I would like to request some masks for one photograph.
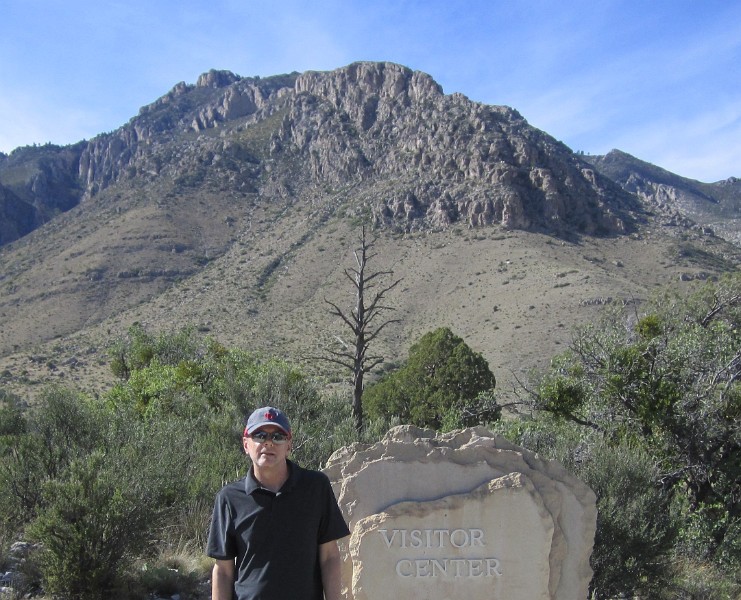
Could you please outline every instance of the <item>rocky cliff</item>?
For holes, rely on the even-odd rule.
[[[595,169],[618,184],[626,191],[636,196],[646,206],[661,215],[665,223],[687,227],[697,225],[737,244],[741,244],[741,181],[734,177],[716,183],[705,183],[682,177],[620,151],[614,150],[603,156],[584,156],[585,160],[594,165]]]
[[[182,186],[203,186],[238,193],[259,193],[287,198],[331,196],[351,188],[356,211],[370,214],[377,224],[403,230],[446,227],[458,221],[474,227],[499,223],[510,228],[562,232],[571,230],[591,234],[615,234],[630,230],[639,203],[556,140],[529,125],[513,108],[474,103],[460,94],[446,95],[431,76],[391,63],[358,63],[330,72],[310,72],[265,78],[243,78],[225,71],[212,71],[201,76],[195,85],[180,83],[116,131],[71,148],[57,149],[64,168],[22,183],[30,192],[31,203],[48,197],[48,189],[59,182],[79,200],[89,200],[108,187],[118,182],[142,183],[164,177]],[[0,184],[8,185],[7,170],[0,164]],[[69,193],[60,204],[70,207]]]
[[[460,221],[472,226],[499,224],[512,228],[557,231],[570,227],[585,233],[618,233],[629,228],[629,211],[638,205],[551,137],[531,127],[514,109],[474,103],[460,94],[446,95],[429,76],[392,64],[359,63],[331,73],[304,73],[297,79],[289,111],[277,135],[278,148],[305,158],[311,179],[338,185],[375,179],[392,183],[367,200],[377,222],[407,229],[418,227],[444,227]]]
[[[80,200],[82,193],[77,173],[80,155],[86,143],[80,143],[71,146],[63,147],[51,145],[18,149],[8,156],[0,154],[0,214],[3,218],[0,222],[0,246],[19,238],[64,212],[77,205]]]

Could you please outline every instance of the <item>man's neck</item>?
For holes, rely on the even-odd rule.
[[[289,477],[289,468],[286,460],[282,464],[267,468],[263,468],[253,465],[253,474],[255,478],[262,487],[277,493]]]

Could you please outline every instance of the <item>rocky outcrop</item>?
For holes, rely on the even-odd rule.
[[[620,151],[613,150],[604,156],[584,156],[585,160],[589,161],[601,173],[638,198],[657,215],[664,225],[698,229],[708,233],[712,232],[736,243],[741,242],[741,186],[734,177],[715,183],[704,183],[682,177]]]
[[[473,103],[460,94],[444,95],[439,85],[426,75],[395,64],[381,63],[358,63],[334,72],[301,74],[296,81],[296,97],[278,135],[279,149],[294,148],[305,157],[312,179],[339,185],[376,178],[395,183],[394,189],[375,198],[373,212],[377,223],[407,228],[440,227],[460,220],[471,226],[498,224],[513,228],[576,229],[588,233],[619,233],[630,227],[629,211],[637,207],[630,197],[578,159],[567,147],[529,125],[514,109]]]
[[[472,227],[499,224],[507,227],[553,231],[572,229],[591,234],[623,233],[631,227],[632,198],[573,155],[568,148],[532,127],[514,109],[474,103],[459,94],[446,95],[430,76],[392,63],[358,63],[330,72],[309,72],[266,79],[241,78],[229,72],[212,71],[201,76],[195,86],[180,84],[121,129],[91,141],[80,160],[80,174],[88,198],[120,179],[168,175],[177,180],[196,181],[211,177],[244,190],[257,190],[261,176],[266,190],[271,187],[257,155],[270,156],[272,172],[301,183],[299,187],[364,185],[358,198],[369,207],[377,224],[406,230],[445,227],[460,221]],[[251,138],[247,173],[240,155],[245,155],[244,138]],[[188,140],[183,136],[206,133],[221,126],[221,136],[204,135]],[[260,141],[249,135],[259,128],[268,129]],[[273,125],[266,125],[277,113],[283,117]]]
[[[17,149],[9,155],[0,155],[0,245],[8,243],[25,235],[57,215],[70,209],[78,204],[81,192],[77,175],[77,169],[84,142],[73,146],[61,147],[50,144]]]
[[[592,571],[589,562],[596,526],[596,500],[593,492],[555,461],[546,461],[480,427],[442,434],[403,425],[390,430],[380,442],[369,446],[358,444],[336,451],[325,468],[351,532],[350,540],[342,540],[344,598],[358,600],[387,597],[445,599],[461,595],[470,598],[569,600],[586,599]]]
[[[641,180],[621,188],[597,165],[588,162],[545,133],[534,128],[513,108],[476,103],[457,93],[447,95],[429,75],[396,64],[363,62],[332,71],[295,73],[267,78],[246,78],[227,71],[208,71],[194,84],[179,83],[119,129],[80,144],[67,172],[41,176],[31,186],[30,196],[37,197],[61,180],[74,182],[74,202],[94,198],[100,191],[120,182],[147,182],[158,179],[182,185],[270,197],[276,191],[280,200],[326,202],[340,190],[353,190],[343,200],[356,206],[355,211],[371,215],[376,224],[405,231],[448,227],[457,222],[474,228],[492,224],[555,233],[620,234],[630,231],[641,208],[639,198],[652,202],[664,193],[666,205],[672,201],[670,189],[651,190]]]
[[[36,224],[35,212],[32,206],[21,200],[14,194],[0,185],[0,246],[7,244],[20,238],[33,230]]]
[[[271,113],[270,101],[294,83],[295,75],[290,75],[264,79],[254,78],[242,78],[227,71],[211,71],[200,76],[195,87],[180,83],[167,94],[152,104],[142,108],[138,116],[116,131],[91,140],[80,159],[79,177],[85,188],[84,198],[91,198],[103,189],[122,179],[151,178],[166,175],[174,179],[192,180],[192,174],[211,168],[220,176],[219,170],[240,172],[242,168],[230,164],[212,165],[214,158],[232,154],[238,144],[232,139],[214,139],[209,136],[188,138],[193,132],[200,133],[249,116],[262,109],[266,117]],[[241,160],[245,157],[243,152],[234,158]],[[255,163],[251,154],[245,162]]]

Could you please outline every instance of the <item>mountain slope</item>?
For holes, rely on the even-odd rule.
[[[532,127],[513,109],[475,104],[459,94],[445,95],[430,76],[388,63],[358,63],[332,72],[293,74],[260,79],[213,71],[201,76],[196,85],[179,84],[118,130],[68,148],[21,149],[0,161],[0,182],[12,196],[46,211],[58,199],[59,214],[34,231],[0,248],[0,384],[15,386],[62,379],[93,388],[111,383],[105,367],[105,346],[136,320],[156,329],[193,325],[225,342],[299,359],[317,354],[343,331],[328,315],[325,297],[343,305],[352,303],[342,270],[350,264],[359,222],[372,222],[379,237],[374,265],[380,270],[392,269],[405,280],[394,301],[402,321],[378,346],[391,363],[401,360],[410,343],[434,326],[449,325],[490,360],[501,383],[512,382],[568,341],[569,328],[607,302],[640,300],[657,284],[708,277],[737,267],[737,249],[682,222],[670,223],[653,218],[640,197],[626,191],[550,136]],[[34,196],[32,182],[42,171],[50,194]],[[309,361],[308,369],[322,373],[325,366]]]

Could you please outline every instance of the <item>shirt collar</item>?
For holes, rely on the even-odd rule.
[[[295,485],[298,478],[298,470],[293,462],[287,459],[286,458],[289,474],[288,478],[276,495],[290,491]],[[248,496],[249,495],[258,490],[266,491],[255,478],[252,465],[250,467],[247,475],[245,478],[245,490]]]

